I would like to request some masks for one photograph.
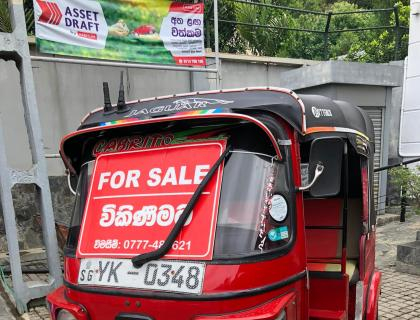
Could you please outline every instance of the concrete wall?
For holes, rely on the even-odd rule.
[[[38,105],[40,113],[46,153],[57,154],[59,145],[62,136],[76,129],[80,122],[81,118],[91,110],[99,106],[103,102],[102,81],[108,81],[111,89],[111,99],[115,102],[117,98],[117,91],[120,71],[124,69],[126,78],[126,100],[133,100],[144,97],[190,91],[190,76],[188,72],[176,72],[92,66],[60,63],[34,62],[33,69]],[[14,167],[21,169],[28,169],[31,165],[29,149],[24,123],[22,103],[20,98],[19,75],[13,62],[0,61],[0,110],[3,130],[7,141],[8,157],[9,163]],[[48,161],[50,175],[64,175],[64,169],[59,160],[52,159]]]
[[[125,71],[126,101],[142,98],[193,91],[215,89],[215,74],[149,70],[132,68],[109,67],[33,61],[33,70],[46,154],[57,154],[61,138],[78,127],[81,118],[91,110],[103,104],[102,81],[108,81],[111,91],[111,100],[116,103],[120,70]],[[287,87],[300,92],[322,94],[337,99],[346,100],[360,106],[389,108],[390,126],[392,137],[389,144],[390,156],[396,156],[399,108],[401,97],[401,88],[397,87],[401,80],[401,66],[379,65],[365,65],[342,62],[323,62],[288,59],[222,55],[222,88],[228,88],[254,86],[274,86]],[[18,169],[29,169],[31,165],[30,153],[24,121],[22,103],[20,99],[19,75],[13,62],[0,61],[0,128],[6,139],[9,165]],[[14,195],[22,248],[38,246],[42,243],[37,225],[36,215],[37,211],[32,193],[33,186],[21,186],[14,189]],[[70,216],[72,197],[68,191],[61,159],[48,159],[48,165],[54,208],[56,220],[67,224]],[[0,250],[4,246],[4,230],[0,229]],[[2,225],[0,213],[0,226]]]
[[[356,105],[367,107],[389,107],[389,157],[396,158],[397,154],[401,98],[402,70],[401,63],[383,64],[365,64],[336,61],[322,62],[292,59],[240,56],[223,54],[221,58],[222,72],[222,88],[228,88],[254,86],[275,86],[286,87],[300,92],[322,94],[335,99],[347,100]],[[116,101],[120,70],[125,71],[126,94],[127,100],[184,92],[215,89],[215,74],[150,70],[34,61],[33,68],[37,98],[40,112],[46,153],[57,154],[60,141],[64,135],[76,129],[82,117],[91,110],[101,105],[103,101],[102,90],[102,81],[109,81],[112,102]],[[1,127],[7,139],[8,158],[11,165],[19,169],[29,169],[31,165],[29,148],[23,118],[22,105],[20,98],[18,73],[13,62],[0,61],[0,118],[3,123]],[[64,168],[60,159],[48,159],[48,166],[50,176],[59,176],[64,174]],[[214,57],[210,56],[207,62],[212,63]]]
[[[334,99],[344,100],[361,107],[379,107],[385,109],[384,130],[385,135],[383,138],[385,148],[385,158],[395,158],[398,153],[399,123],[399,115],[401,107],[401,87],[403,83],[403,65],[402,61],[392,62],[388,64],[369,64],[340,61],[328,61],[313,65],[300,68],[283,73],[281,78],[280,85],[294,90],[299,93],[313,93],[326,95]],[[387,159],[383,159],[382,165],[387,165]]]
[[[280,86],[281,73],[297,68],[283,65],[263,64],[252,63],[245,61],[222,61],[222,85],[223,89],[226,89],[242,87],[269,86]]]
[[[149,70],[141,69],[112,67],[33,61],[33,70],[46,154],[57,154],[61,138],[66,134],[75,130],[78,126],[82,117],[93,109],[103,105],[102,81],[109,81],[112,102],[116,102],[120,71],[125,71],[126,101],[142,98],[179,93],[215,89],[215,74]],[[0,60],[0,129],[5,138],[9,165],[17,169],[26,170],[30,169],[32,164],[23,113],[19,81],[19,75],[14,62]],[[223,88],[254,86],[278,86],[281,73],[305,65],[317,62],[302,60],[222,55],[223,75]],[[40,225],[39,212],[34,185],[20,185],[13,188],[13,194],[21,249],[43,246]],[[68,225],[73,205],[73,197],[68,190],[64,167],[60,159],[47,159],[55,219],[60,224]],[[0,208],[0,251],[7,251],[7,247]],[[209,62],[214,61],[214,57],[210,57]]]
[[[326,85],[318,86],[302,89],[296,90],[297,93],[314,94],[319,94],[327,96],[335,100],[341,100],[348,101],[355,105],[359,106],[368,107],[385,107],[386,103],[386,87],[367,85],[334,84],[328,84]]]
[[[81,118],[91,110],[103,104],[102,81],[109,81],[112,102],[116,102],[120,71],[125,71],[126,95],[127,101],[156,96],[194,91],[215,89],[215,74],[150,70],[131,68],[125,68],[33,61],[33,69],[38,105],[41,117],[45,148],[46,154],[57,154],[60,141],[65,134],[75,130],[80,123]],[[3,123],[2,129],[8,141],[7,145],[9,161],[12,166],[19,169],[29,169],[31,165],[30,155],[23,117],[22,104],[20,100],[19,75],[13,62],[0,61],[0,116]],[[223,88],[254,86],[278,86],[281,73],[313,62],[295,59],[259,58],[241,57],[230,55],[222,55],[223,74]],[[54,176],[64,175],[64,168],[59,159],[48,159],[49,175]]]

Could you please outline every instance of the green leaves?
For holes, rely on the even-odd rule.
[[[8,0],[0,0],[0,32],[5,32],[10,33],[13,31],[12,28],[10,14],[8,6]],[[35,27],[34,14],[33,4],[32,0],[24,0],[24,9],[25,17],[28,33],[28,35],[34,35],[35,31]]]
[[[236,53],[246,52],[258,55],[299,58],[318,60],[327,59],[343,59],[353,61],[380,63],[402,58],[407,54],[408,40],[407,31],[399,29],[399,46],[394,28],[344,32],[333,32],[339,30],[356,29],[390,25],[395,26],[395,18],[392,10],[373,13],[360,13],[333,15],[331,20],[327,43],[324,32],[326,27],[327,15],[317,14],[298,13],[278,8],[258,6],[251,3],[239,3],[232,0],[219,0],[219,17],[223,20],[237,21],[239,24],[220,23],[220,44],[221,51]],[[396,0],[379,1],[375,0],[354,0],[350,1],[316,0],[305,1],[297,0],[266,0],[261,3],[322,12],[330,11],[336,13],[388,7],[392,8]],[[399,14],[400,25],[408,27],[409,17],[409,8],[407,0],[397,2]],[[290,28],[311,30],[316,32],[310,32],[287,30],[282,28]]]
[[[8,2],[7,0],[0,0],[0,32],[5,32],[9,33],[12,32],[12,27],[10,17],[9,15]]]
[[[239,34],[245,41],[249,49],[253,54],[269,56],[276,56],[288,35],[287,31],[280,29],[287,26],[288,15],[284,12],[265,7],[259,7],[241,3],[236,3],[235,9],[236,21],[240,23],[248,23],[261,25],[266,27],[249,26],[239,24],[237,27]],[[271,1],[266,1],[265,3],[271,4]]]
[[[389,173],[391,178],[391,182],[399,187],[406,186],[407,196],[417,207],[420,206],[420,166],[418,166],[414,169],[410,169],[405,167],[397,167],[390,170]]]

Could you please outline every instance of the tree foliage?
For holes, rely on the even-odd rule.
[[[9,14],[8,1],[6,0],[0,0],[0,32],[8,32],[8,33],[12,32],[12,28],[10,19]]]
[[[403,167],[397,167],[390,170],[391,182],[396,185],[400,187],[405,186],[406,190],[407,197],[414,206],[418,209],[420,208],[420,166],[415,167],[417,168],[411,169]]]
[[[345,1],[323,0],[275,0],[253,1],[270,5],[277,5],[319,12],[333,12],[330,23],[328,37],[325,37],[327,15],[291,11],[267,6],[259,6],[248,3],[241,3],[230,0],[221,0],[219,4],[221,10],[219,19],[237,21],[232,24],[221,22],[220,39],[221,51],[240,53],[246,52],[258,55],[313,59],[318,60],[327,59],[343,59],[352,61],[371,62],[381,63],[403,58],[407,54],[408,38],[407,30],[399,29],[400,37],[399,47],[396,41],[396,28],[351,32],[334,32],[340,30],[367,28],[381,26],[395,26],[395,18],[393,10],[370,13],[336,14],[369,9],[391,8],[397,4],[399,15],[400,25],[409,26],[409,0],[398,1],[392,0],[351,0]],[[286,28],[310,30],[314,32],[306,32],[291,30]],[[227,17],[222,13],[227,12]],[[226,10],[222,9],[225,5]]]
[[[0,0],[0,32],[4,32],[9,33],[13,31],[11,21],[10,14],[8,6],[8,0]],[[28,35],[33,35],[35,32],[35,26],[34,15],[33,4],[32,0],[23,0],[25,18],[28,32]]]

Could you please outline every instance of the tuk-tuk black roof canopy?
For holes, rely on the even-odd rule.
[[[336,101],[324,96],[316,95],[298,95],[292,91],[287,89],[267,87],[269,88],[253,88],[199,92],[140,100],[127,103],[128,111],[119,113],[114,106],[115,112],[106,115],[101,108],[93,111],[84,118],[78,130],[63,139],[61,151],[63,156],[68,155],[66,145],[72,138],[98,130],[102,131],[120,124],[135,122],[140,125],[142,120],[159,119],[165,122],[165,118],[190,115],[195,116],[223,113],[240,114],[262,114],[267,113],[276,115],[284,119],[302,135],[324,132],[339,132],[357,135],[372,143],[374,139],[373,126],[366,113],[361,109],[343,101]]]

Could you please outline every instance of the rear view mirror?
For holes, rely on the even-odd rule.
[[[323,165],[323,169],[322,173],[309,189],[310,195],[314,197],[322,197],[335,196],[340,192],[341,180],[341,172],[344,142],[341,138],[335,137],[327,137],[325,138],[318,138],[312,141],[309,159],[309,181],[313,180],[315,174],[319,171],[319,167]]]

